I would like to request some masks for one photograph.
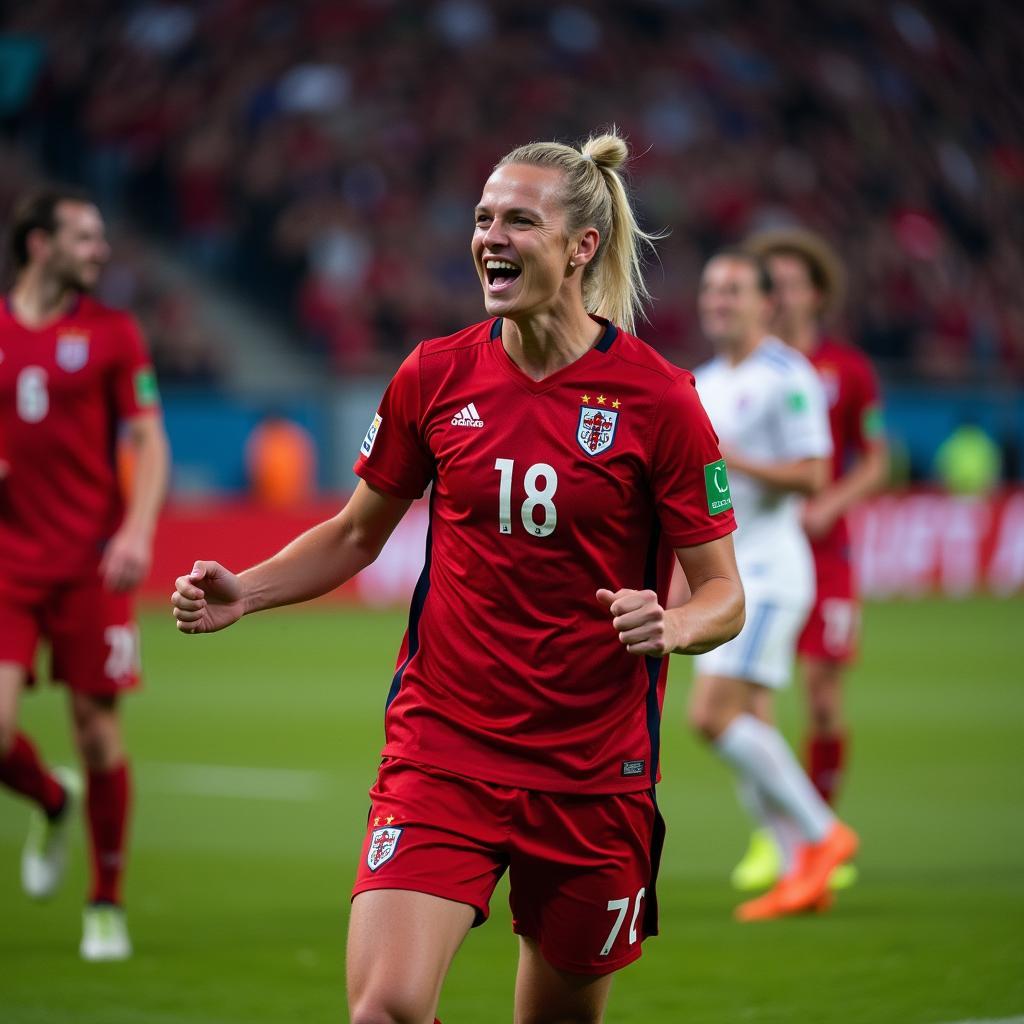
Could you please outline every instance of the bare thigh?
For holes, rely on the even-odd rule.
[[[582,975],[557,970],[544,959],[535,940],[520,935],[520,955],[516,979],[514,1024],[601,1024],[610,992],[613,975]]]
[[[17,717],[19,696],[27,678],[27,673],[22,665],[12,662],[0,662],[0,757],[5,756],[12,746],[17,730]]]
[[[455,953],[473,923],[476,911],[468,905],[410,890],[385,889],[360,892],[353,900],[348,934],[346,974],[351,1024],[432,1024],[443,982]]]
[[[689,717],[692,727],[709,740],[715,740],[724,732],[735,718],[744,713],[754,713],[753,702],[754,691],[760,689],[746,680],[723,676],[701,674],[696,677],[691,692],[689,706]]]

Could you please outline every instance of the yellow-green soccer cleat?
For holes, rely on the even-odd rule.
[[[112,904],[93,904],[85,907],[83,914],[83,932],[80,948],[80,954],[83,959],[94,962],[125,960],[131,956],[132,948],[123,908]]]
[[[21,873],[23,889],[31,898],[41,900],[52,896],[59,886],[65,874],[72,823],[77,820],[82,794],[82,782],[77,772],[67,767],[57,767],[52,772],[65,791],[65,806],[58,819],[51,822],[39,808],[33,808],[28,834],[22,856]]]
[[[769,829],[760,829],[753,832],[746,852],[731,874],[731,882],[736,891],[749,892],[771,888],[780,878],[782,867],[781,856],[777,845]]]
[[[858,870],[855,864],[851,862],[847,862],[838,866],[832,873],[829,878],[828,886],[831,891],[840,891],[848,889],[855,885],[858,880],[859,874]]]

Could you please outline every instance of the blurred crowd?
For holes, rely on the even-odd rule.
[[[928,380],[1024,378],[1024,64],[1024,16],[1014,2],[861,2],[857,0],[662,0],[494,5],[478,0],[198,0],[192,1],[36,0],[9,6],[0,18],[0,55],[15,71],[0,92],[0,121],[7,136],[35,152],[53,174],[90,185],[103,205],[174,241],[193,266],[251,296],[340,372],[387,369],[417,341],[482,318],[479,290],[468,254],[473,204],[493,162],[514,145],[535,138],[575,139],[613,121],[629,134],[636,156],[632,177],[647,228],[671,230],[649,275],[656,300],[645,336],[688,365],[705,355],[693,313],[696,280],[706,255],[754,230],[796,221],[829,237],[847,261],[850,290],[840,331],[861,344],[891,372]]]

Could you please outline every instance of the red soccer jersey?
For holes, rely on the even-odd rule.
[[[116,531],[124,512],[116,474],[115,455],[118,422],[156,407],[155,379],[140,333],[131,318],[84,296],[68,314],[40,330],[29,330],[13,317],[8,301],[0,305],[0,458],[9,464],[8,476],[0,482],[0,571],[37,581],[71,579],[96,570],[105,542]]]
[[[369,485],[398,497],[416,498],[433,482],[426,556],[388,700],[384,753],[500,784],[557,792],[608,793],[648,788],[657,774],[659,721],[668,661],[627,654],[594,592],[599,588],[655,588],[664,603],[675,547],[702,544],[734,530],[733,512],[711,487],[721,455],[689,373],[672,366],[641,341],[608,324],[599,343],[571,365],[536,383],[520,371],[502,347],[500,318],[420,345],[405,361],[389,386],[354,469]]]
[[[833,444],[832,479],[837,480],[843,475],[851,457],[864,452],[872,441],[882,435],[882,418],[877,377],[867,357],[857,348],[829,338],[823,338],[809,357],[822,380],[828,401]],[[841,518],[827,535],[813,542],[814,549],[846,550],[850,542],[845,518]]]

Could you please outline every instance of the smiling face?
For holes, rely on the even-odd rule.
[[[702,331],[718,351],[729,353],[741,351],[756,343],[764,333],[770,309],[770,302],[759,286],[758,270],[751,262],[725,255],[712,259],[705,268],[701,278],[698,305]]]
[[[485,307],[489,315],[514,317],[546,312],[566,298],[572,278],[582,276],[582,268],[574,275],[569,264],[576,249],[569,235],[563,198],[564,174],[556,169],[523,164],[507,164],[496,169],[486,183],[476,211],[475,228],[471,247],[475,266],[483,288]]]

